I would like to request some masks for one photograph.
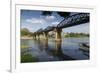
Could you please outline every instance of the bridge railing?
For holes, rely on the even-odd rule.
[[[77,26],[80,22],[83,23],[89,22],[89,13],[79,13],[74,15],[73,15],[66,18],[57,25],[57,28],[65,28],[71,26],[72,26],[73,23],[73,27],[75,22],[75,26],[77,22]]]

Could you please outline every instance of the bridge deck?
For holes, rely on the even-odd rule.
[[[56,28],[61,29],[73,26],[78,25],[89,22],[90,21],[89,16],[90,16],[89,13],[79,13],[74,15],[73,15],[66,18],[59,23],[56,27],[52,26],[48,26],[47,28],[43,29],[42,28],[35,32],[35,35],[37,33],[38,34],[42,34],[40,33],[52,31]]]

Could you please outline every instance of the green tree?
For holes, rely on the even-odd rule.
[[[22,30],[21,28],[21,35],[24,36],[31,34],[30,33],[30,32],[27,28],[23,28]]]

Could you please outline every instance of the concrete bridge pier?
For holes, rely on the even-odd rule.
[[[33,35],[33,39],[36,39],[36,35]]]
[[[39,34],[36,35],[36,36],[37,41],[38,40],[40,39]]]
[[[43,32],[44,38],[46,40],[48,40],[48,32]]]
[[[62,29],[55,28],[55,41],[62,41],[62,39],[61,35]]]

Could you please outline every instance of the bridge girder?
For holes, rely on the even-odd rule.
[[[43,32],[48,33],[50,31],[54,30],[55,28],[59,29],[63,29],[64,28],[73,26],[83,24],[81,23],[86,23],[90,21],[89,15],[90,17],[89,13],[79,13],[74,15],[73,15],[66,18],[62,21],[55,27],[56,26],[48,26],[47,28],[43,29],[41,28],[34,33],[35,35],[38,34],[43,34]]]
[[[66,18],[61,22],[57,25],[57,28],[64,28],[73,26],[78,25],[80,24],[89,22],[89,13],[80,13],[73,15]]]

